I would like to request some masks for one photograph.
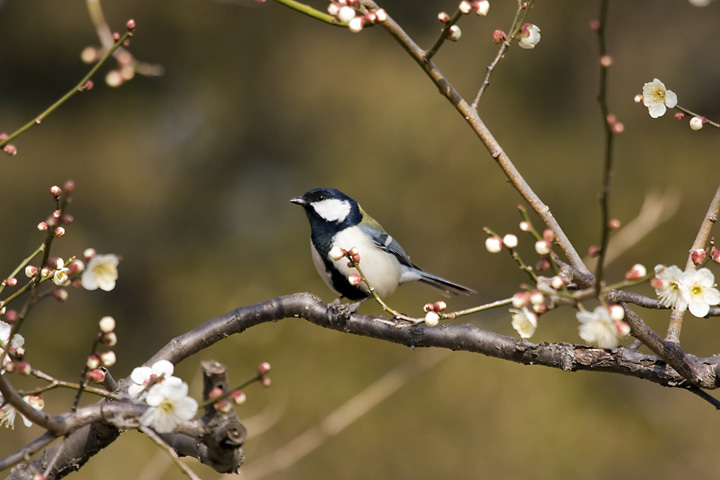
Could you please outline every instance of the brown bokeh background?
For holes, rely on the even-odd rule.
[[[0,271],[8,272],[42,241],[35,227],[53,209],[47,189],[72,177],[78,186],[70,210],[76,219],[53,253],[67,257],[90,247],[123,255],[117,288],[110,293],[73,291],[65,304],[46,302],[35,309],[24,330],[31,364],[67,380],[77,378],[100,317],[109,313],[119,320],[116,377],[123,377],[173,337],[220,313],[282,294],[309,290],[329,301],[334,297],[320,281],[310,261],[307,219],[288,199],[316,186],[334,186],[357,198],[403,245],[421,267],[477,289],[478,297],[452,301],[453,309],[511,296],[526,279],[507,255],[489,255],[484,248],[483,225],[501,233],[518,233],[516,205],[521,201],[469,128],[406,54],[380,27],[355,34],[319,23],[272,2],[189,0],[127,0],[103,4],[111,28],[121,29],[130,17],[138,23],[130,50],[140,59],[165,66],[164,77],[135,79],[118,89],[107,87],[98,75],[94,90],[76,96],[43,123],[15,141],[20,154],[0,159],[3,228]],[[691,394],[616,375],[566,372],[512,364],[467,353],[454,353],[413,379],[367,414],[273,479],[468,478],[713,478],[719,469],[720,420],[712,407]],[[654,120],[631,98],[656,76],[677,93],[681,105],[719,120],[720,48],[717,35],[720,1],[699,9],[682,0],[646,0],[611,4],[607,34],[614,65],[609,76],[609,105],[626,127],[616,144],[611,213],[625,224],[636,216],[647,192],[679,192],[679,212],[608,267],[609,280],[619,279],[633,263],[682,265],[718,182],[718,132],[709,127],[697,133],[668,116]],[[479,111],[509,156],[552,211],[581,253],[598,241],[600,176],[603,154],[602,120],[597,104],[598,46],[588,23],[597,16],[598,2],[538,2],[529,18],[542,29],[542,41],[532,52],[513,47],[495,73]],[[229,364],[232,379],[239,383],[263,360],[272,363],[272,389],[248,388],[248,403],[237,410],[248,424],[247,467],[252,468],[393,368],[438,354],[323,330],[301,321],[287,320],[255,328],[211,347],[180,365],[176,371],[198,391],[198,361],[211,358]],[[34,117],[76,83],[90,69],[78,59],[83,48],[98,42],[83,1],[7,0],[0,11],[0,130],[12,131]],[[488,18],[464,17],[461,42],[445,45],[434,60],[463,95],[472,99],[497,48],[489,39],[493,30],[510,26],[515,2],[494,0]],[[172,466],[159,477],[147,465],[162,469],[163,455],[144,437],[132,431],[92,460],[75,478],[183,478]],[[381,4],[425,48],[438,34],[437,11],[454,9],[457,2],[389,0]],[[704,357],[720,351],[718,320],[688,318],[683,334],[684,350]],[[533,341],[579,342],[574,313],[569,308],[545,315]],[[417,315],[425,302],[438,299],[431,291],[415,285],[402,288],[391,300],[396,308]],[[461,320],[514,336],[506,308]],[[42,433],[17,423],[14,431],[0,431],[1,456]],[[66,411],[70,393],[47,393],[47,412]],[[667,313],[641,312],[653,328],[664,333]],[[521,235],[521,253],[532,262],[532,241]],[[205,479],[218,476],[204,466],[192,465]]]

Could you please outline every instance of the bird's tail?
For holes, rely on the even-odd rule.
[[[457,295],[469,295],[477,293],[477,292],[467,287],[455,283],[445,279],[423,271],[421,271],[419,281],[429,285],[445,293],[445,296],[450,296],[450,294]]]

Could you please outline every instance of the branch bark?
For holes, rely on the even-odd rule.
[[[374,338],[415,348],[430,347],[472,352],[527,365],[541,365],[566,371],[577,371],[581,370],[622,374],[646,380],[668,387],[713,389],[718,387],[717,375],[720,368],[720,354],[709,358],[699,358],[679,352],[676,361],[691,366],[687,378],[679,373],[658,356],[641,353],[632,348],[624,347],[608,350],[568,343],[546,343],[536,344],[491,332],[470,324],[429,327],[422,325],[404,328],[387,324],[386,318],[356,313],[344,315],[333,305],[326,304],[313,294],[299,293],[275,298],[253,305],[241,307],[214,318],[188,332],[173,339],[145,363],[150,364],[164,358],[175,364],[233,334],[241,333],[256,325],[288,318],[304,319],[316,325],[345,333]],[[44,435],[24,449],[0,461],[0,469],[5,468],[38,451],[54,439],[66,435],[65,443],[51,475],[57,479],[75,470],[101,449],[113,442],[120,433],[114,425],[131,413],[137,418],[138,413],[128,411],[139,406],[131,403],[101,401],[97,404],[79,409],[76,413],[52,417],[52,424],[67,427]],[[33,463],[35,467],[42,468],[42,464],[57,453],[55,447],[46,450],[41,458]],[[19,475],[11,474],[11,478],[25,478]],[[26,465],[21,470],[28,471]]]

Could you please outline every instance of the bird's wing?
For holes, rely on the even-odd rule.
[[[398,242],[391,236],[384,231],[381,226],[378,230],[378,228],[361,224],[359,226],[373,241],[377,245],[385,251],[392,254],[397,257],[401,264],[417,269],[419,268],[411,262],[409,257]]]

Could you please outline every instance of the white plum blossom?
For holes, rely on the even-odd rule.
[[[4,403],[4,397],[0,392],[0,404],[2,405],[0,408],[0,426],[5,426],[3,427],[14,429],[14,424],[15,418],[18,412],[10,403]],[[42,397],[38,395],[29,395],[23,397],[23,400],[37,410],[41,411],[44,407],[44,401]],[[20,414],[21,417],[25,426],[29,427],[34,424],[30,421],[24,415]]]
[[[198,411],[198,402],[193,398],[188,396],[188,385],[177,377],[171,377],[151,387],[148,393],[146,401],[150,407],[143,414],[140,419],[141,424],[152,428],[159,433],[171,433],[180,422],[192,419]]]
[[[526,49],[533,49],[538,44],[541,39],[540,29],[535,24],[526,23],[522,25],[521,31],[517,37],[519,40],[519,47]]]
[[[720,291],[715,286],[714,275],[708,268],[702,268],[695,270],[691,268],[683,272],[676,266],[666,267],[658,264],[655,268],[656,275],[652,282],[660,301],[664,305],[680,311],[690,310],[691,314],[697,317],[706,317],[711,306],[720,304]]]
[[[681,284],[681,292],[686,299],[689,311],[696,317],[705,317],[709,312],[710,305],[718,305],[720,302],[720,291],[714,287],[714,276],[710,270],[706,268],[702,268],[697,270],[688,270],[684,273]]]
[[[89,261],[82,275],[81,280],[82,286],[87,290],[95,290],[98,288],[105,291],[110,291],[114,289],[118,276],[118,269],[119,259],[117,255],[111,254],[101,255],[103,254],[95,254]]]
[[[538,318],[536,314],[528,309],[527,307],[523,307],[521,310],[515,309],[509,309],[512,314],[512,326],[522,338],[530,338],[534,334],[537,327],[537,322]]]
[[[659,79],[655,78],[652,82],[645,83],[643,87],[643,104],[648,108],[650,116],[653,118],[657,118],[665,114],[667,108],[674,108],[677,104],[677,96],[673,91],[667,90],[664,84]]]
[[[24,345],[24,338],[19,334],[14,334],[10,342],[10,335],[12,330],[12,326],[4,321],[0,321],[0,356],[3,356],[4,360],[2,365],[3,369],[0,369],[0,373],[4,372],[4,367],[13,360],[8,355],[4,355],[4,349],[9,345],[10,349],[16,349]]]
[[[598,306],[591,312],[582,310],[577,312],[576,316],[580,324],[578,328],[580,337],[589,344],[595,345],[601,348],[614,348],[619,345],[620,335],[628,333],[626,329],[619,329],[617,324],[612,319],[606,306]]]
[[[147,394],[145,390],[150,383],[157,378],[162,377],[162,381],[171,378],[174,371],[174,365],[170,362],[166,360],[160,360],[149,367],[145,366],[137,367],[131,372],[130,378],[134,383],[128,387],[128,393],[131,398],[144,399]]]
[[[660,301],[665,306],[674,308],[683,312],[687,307],[687,302],[681,294],[680,287],[680,283],[682,279],[683,272],[679,267],[675,266],[666,267],[663,265],[657,265],[655,268],[655,276],[651,283],[654,287]]]

